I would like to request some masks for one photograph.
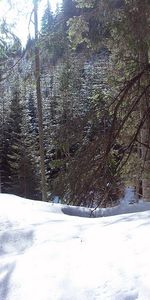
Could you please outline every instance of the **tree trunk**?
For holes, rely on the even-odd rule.
[[[35,37],[35,68],[36,88],[37,103],[38,113],[38,117],[39,137],[39,145],[40,159],[41,179],[42,198],[43,202],[47,200],[46,181],[45,169],[44,156],[44,139],[43,122],[42,103],[41,89],[40,78],[40,62],[39,51],[39,47],[38,43],[39,43],[38,24],[38,0],[33,0],[34,6],[34,17]]]

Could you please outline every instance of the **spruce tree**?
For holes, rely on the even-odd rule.
[[[15,193],[16,194],[20,194],[22,186],[21,185],[21,162],[23,153],[22,136],[22,122],[23,114],[22,107],[20,103],[20,94],[19,92],[18,87],[13,90],[12,98],[10,106],[10,113],[9,115],[7,128],[8,132],[8,145],[7,160],[9,164],[10,170],[10,176],[9,174],[10,180],[10,188],[9,192]]]
[[[49,34],[52,32],[54,24],[54,17],[52,12],[51,9],[49,0],[47,0],[47,6],[44,12],[41,23],[41,33],[44,34],[48,35]]]
[[[39,139],[39,151],[40,163],[41,183],[42,196],[42,200],[45,201],[47,200],[46,178],[45,170],[45,166],[44,153],[44,139],[43,122],[43,118],[42,99],[41,87],[40,70],[40,60],[39,41],[38,22],[38,2],[37,0],[33,0],[34,8],[34,19],[35,39],[35,53],[34,51],[35,57],[35,78],[36,88],[37,108],[38,119]]]

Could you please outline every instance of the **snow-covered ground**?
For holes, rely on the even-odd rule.
[[[84,218],[72,215],[88,216],[90,213],[89,209],[67,207],[59,204],[52,204],[33,201],[24,199],[15,196],[0,194],[0,300],[131,300],[135,299],[142,300],[150,300],[150,239],[149,235],[150,231],[150,204],[139,204],[129,205],[131,196],[131,191],[127,190],[126,197],[118,208],[98,210],[97,215],[114,215],[103,218]],[[127,213],[129,211],[137,211],[141,209],[145,212]],[[126,213],[117,215],[117,212]]]

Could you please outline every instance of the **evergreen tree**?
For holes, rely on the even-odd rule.
[[[1,135],[0,133],[1,138],[0,151],[0,174],[1,192],[3,192],[7,193],[10,188],[10,167],[8,159],[9,147],[9,141],[7,129],[7,125],[3,123],[1,130]]]
[[[45,35],[51,34],[52,30],[53,30],[54,22],[54,17],[52,12],[51,9],[49,0],[47,0],[47,6],[43,15],[41,25],[41,33],[43,34],[47,34]]]
[[[33,165],[29,154],[29,150],[28,145],[26,141],[26,133],[24,132],[23,119],[24,118],[23,113],[23,108],[21,104],[20,93],[18,87],[15,87],[13,91],[12,96],[10,107],[10,112],[6,120],[6,122],[3,126],[2,146],[1,157],[1,171],[2,191],[6,193],[14,193],[14,194],[29,198],[35,198],[36,179],[36,175],[34,174]]]
[[[22,108],[20,102],[20,97],[18,89],[17,89],[13,91],[12,99],[10,107],[10,112],[8,124],[9,145],[8,160],[9,160],[10,170],[10,176],[11,186],[12,192],[19,194],[20,194],[21,190],[20,175],[21,162],[22,148],[22,138],[21,134],[22,130]]]
[[[37,108],[38,121],[39,139],[39,149],[40,167],[41,179],[42,199],[44,201],[48,200],[47,199],[46,181],[44,153],[44,139],[43,122],[43,118],[42,99],[41,87],[40,70],[40,60],[39,41],[38,22],[38,2],[37,0],[33,0],[34,8],[34,19],[35,39],[35,53],[34,51],[35,59],[35,80],[36,88]]]

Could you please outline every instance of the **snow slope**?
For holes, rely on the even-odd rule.
[[[150,294],[150,211],[111,216],[104,218],[81,218],[64,214],[63,212],[68,212],[66,207],[59,204],[52,205],[47,203],[37,202],[20,198],[15,196],[0,194],[0,300],[114,300],[150,300]],[[76,208],[76,212],[87,214],[88,210]],[[129,205],[122,203],[124,208],[126,205],[127,213]],[[149,207],[143,205],[143,210]],[[73,212],[71,207],[69,212]]]

